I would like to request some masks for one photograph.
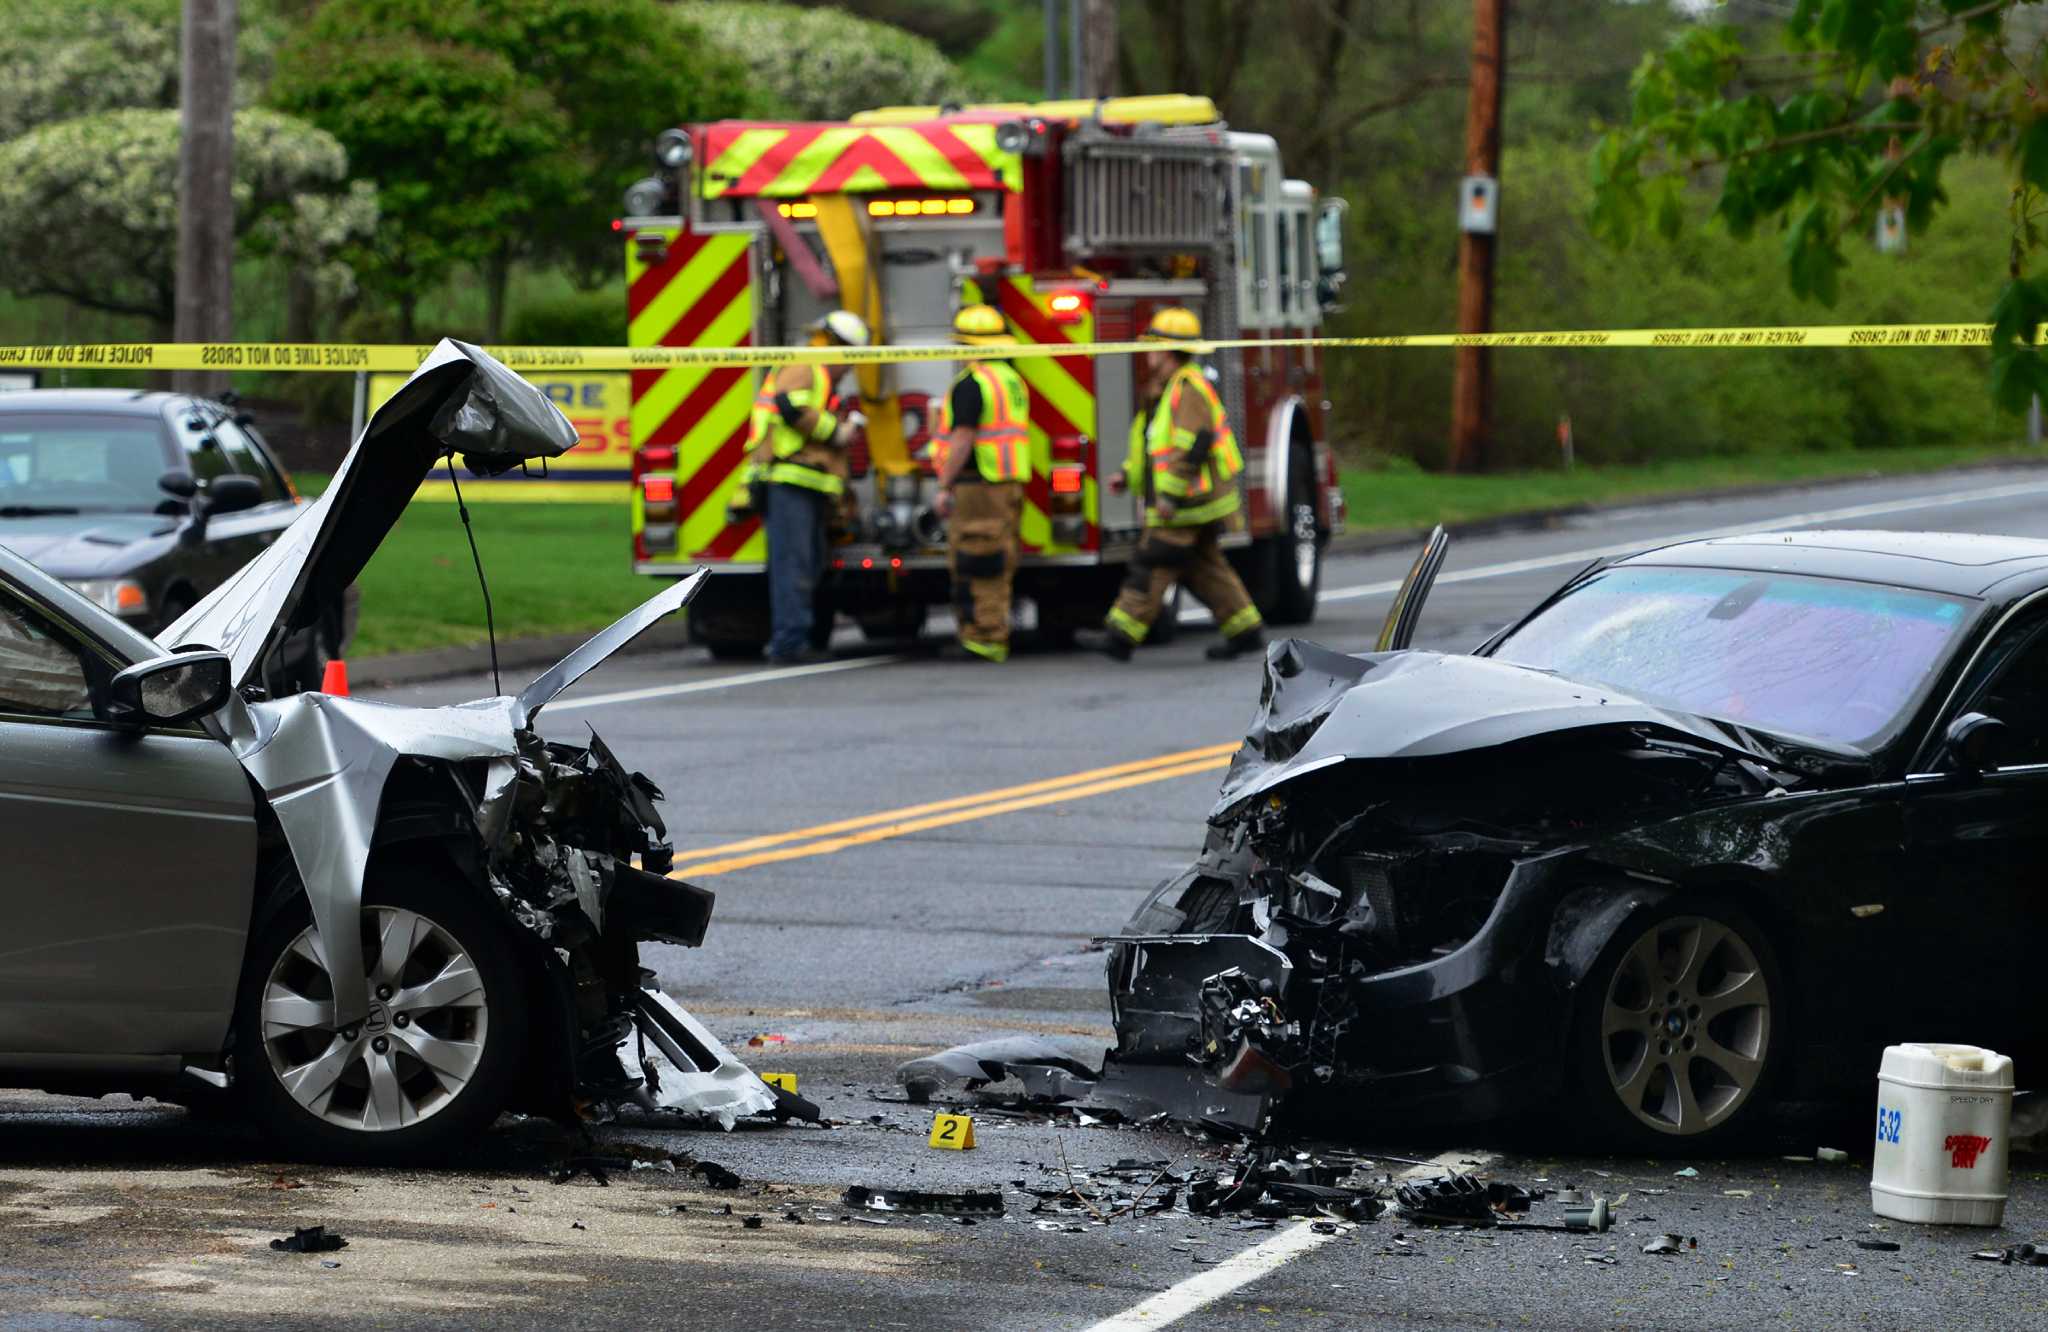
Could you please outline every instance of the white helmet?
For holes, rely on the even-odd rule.
[[[871,338],[869,328],[863,319],[853,312],[841,309],[832,311],[813,322],[810,326],[812,332],[823,332],[842,345],[860,347],[869,345]]]

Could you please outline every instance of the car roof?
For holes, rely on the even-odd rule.
[[[1805,530],[1754,533],[1681,543],[1650,550],[1617,562],[1621,566],[1678,566],[1789,573],[1873,583],[1959,596],[2003,599],[2048,587],[2048,541],[1998,535],[1876,530]]]
[[[0,414],[84,412],[146,416],[160,416],[189,407],[194,400],[187,395],[159,391],[109,388],[66,388],[62,389],[36,389],[0,393]]]

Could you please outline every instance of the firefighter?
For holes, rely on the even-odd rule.
[[[1122,484],[1143,489],[1146,529],[1118,597],[1106,619],[1104,650],[1114,659],[1126,662],[1148,633],[1173,585],[1181,583],[1211,610],[1223,638],[1205,653],[1214,661],[1263,650],[1263,623],[1260,613],[1221,550],[1219,539],[1240,503],[1237,479],[1244,465],[1220,398],[1191,353],[1163,348],[1142,353],[1143,407],[1132,426]],[[1184,307],[1160,309],[1140,336],[1142,341],[1187,341],[1201,337],[1199,317]]]
[[[758,512],[767,532],[771,627],[768,658],[777,665],[816,659],[823,654],[811,645],[816,587],[825,565],[828,522],[845,491],[847,467],[843,450],[861,424],[856,412],[841,420],[830,411],[832,387],[848,370],[846,365],[800,364],[765,370],[752,409],[747,447],[732,514],[736,518]],[[869,328],[857,314],[837,309],[810,325],[810,345],[860,347],[869,344]]]
[[[949,559],[960,647],[973,658],[1001,662],[1008,657],[1013,577],[1017,566],[1025,486],[1030,477],[1028,387],[1007,359],[965,362],[951,387],[941,424],[945,451],[937,466],[936,512],[948,520]],[[952,326],[956,344],[1005,347],[1016,343],[1002,314],[988,304],[969,304],[958,312]]]

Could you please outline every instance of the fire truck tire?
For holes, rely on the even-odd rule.
[[[690,640],[707,648],[715,661],[750,660],[761,656],[769,636],[766,576],[754,574],[714,574],[686,612]]]
[[[922,630],[926,617],[926,607],[920,604],[894,607],[881,612],[857,616],[857,623],[865,640],[874,643],[914,643]]]
[[[1253,584],[1254,596],[1266,620],[1273,625],[1301,625],[1314,621],[1322,573],[1324,543],[1315,515],[1315,486],[1311,456],[1298,447],[1290,453],[1286,501],[1280,515],[1281,531],[1257,544],[1253,552],[1256,580]]]
[[[1160,611],[1141,646],[1162,646],[1171,644],[1178,637],[1180,612],[1184,602],[1184,588],[1176,583],[1167,593],[1163,600]]]

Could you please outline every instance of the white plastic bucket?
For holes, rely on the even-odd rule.
[[[1986,1226],[2001,1226],[2007,1197],[2009,1136],[2014,1084],[2011,1058],[1985,1049],[1964,1045],[1902,1044],[1885,1049],[1878,1079],[1878,1110],[1871,1190],[1873,1209],[1879,1216],[1920,1223]]]

